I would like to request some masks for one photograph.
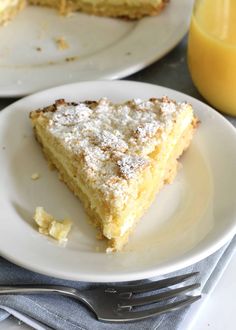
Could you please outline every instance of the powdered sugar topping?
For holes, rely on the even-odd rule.
[[[124,195],[130,180],[135,179],[139,172],[143,170],[149,163],[149,155],[161,141],[163,141],[173,126],[173,122],[177,117],[186,107],[186,103],[176,103],[165,97],[161,99],[152,99],[144,101],[140,99],[133,100],[119,104],[114,104],[105,98],[103,98],[97,102],[82,102],[78,104],[67,103],[62,100],[54,105],[54,110],[43,113],[48,119],[48,129],[67,149],[75,155],[88,180],[93,181],[94,185],[106,194],[110,194],[122,196]]]
[[[131,179],[132,178],[136,175],[137,171],[141,170],[143,168],[148,165],[149,162],[148,159],[143,158],[136,155],[125,155],[119,160],[118,160],[117,164],[119,167],[120,172],[123,177],[127,179]]]

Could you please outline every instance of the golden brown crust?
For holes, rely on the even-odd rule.
[[[106,3],[106,1],[100,6],[94,6],[82,1],[79,5],[75,6],[71,5],[66,13],[69,11],[73,11],[77,10],[82,11],[89,14],[100,16],[105,16],[122,18],[126,19],[133,20],[139,19],[146,16],[154,16],[160,13],[164,8],[169,1],[170,0],[163,0],[154,5],[150,4],[146,1],[142,6],[134,6],[120,5],[112,6]]]
[[[57,99],[54,104],[51,105],[44,108],[41,108],[30,112],[29,114],[29,118],[31,119],[35,119],[39,117],[44,113],[51,112],[55,112],[57,108],[57,106],[62,105],[78,105],[74,102],[67,102],[63,99]]]
[[[83,0],[79,1],[67,0],[29,0],[30,3],[36,5],[43,5],[55,8],[57,8],[62,15],[66,15],[71,12],[76,11],[81,11],[89,14],[101,16],[106,16],[123,18],[128,19],[139,19],[145,16],[153,16],[158,14],[166,5],[170,0],[160,0],[154,5],[144,1],[143,5],[137,6],[132,6],[125,3],[122,5],[114,5],[108,4],[106,0],[105,0],[97,5],[91,4]]]

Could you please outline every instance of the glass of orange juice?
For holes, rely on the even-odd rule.
[[[220,111],[231,115],[236,116],[236,0],[195,0],[195,4],[193,12],[189,34],[188,47],[188,62],[189,68],[194,84],[205,99],[214,107]]]

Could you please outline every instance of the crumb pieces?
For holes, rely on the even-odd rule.
[[[53,220],[53,216],[49,214],[45,211],[43,207],[37,207],[35,211],[34,219],[38,226],[42,229],[48,229],[50,225],[50,224]]]
[[[49,229],[49,235],[55,238],[60,241],[67,241],[67,236],[71,228],[71,221],[67,219],[64,220],[60,222],[55,220],[54,219],[51,223]]]
[[[39,179],[40,175],[39,173],[33,173],[31,176],[32,181],[33,180],[35,180]]]
[[[4,146],[2,146],[2,150],[6,150],[6,147]]]
[[[42,48],[40,47],[36,47],[36,51],[41,52],[42,50]]]
[[[37,207],[35,211],[34,217],[33,217],[39,228],[38,229],[39,233],[49,236],[59,241],[60,242],[65,242],[68,240],[67,237],[71,229],[72,223],[69,219],[65,219],[60,221],[55,219],[54,217],[45,211],[43,207]]]
[[[126,52],[126,54],[124,55],[130,56],[131,54],[131,52]]]
[[[75,56],[70,56],[72,57],[66,57],[65,60],[66,62],[70,62],[74,61],[79,57]]]
[[[59,50],[64,50],[69,48],[69,43],[66,41],[64,37],[58,37],[56,38],[55,39],[56,45]]]

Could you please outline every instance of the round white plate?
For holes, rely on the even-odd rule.
[[[104,82],[100,81],[72,84],[50,89],[25,98],[13,104],[0,113],[0,166],[1,174],[0,197],[1,202],[0,217],[0,253],[6,258],[17,264],[32,270],[57,277],[76,280],[105,282],[110,281],[122,281],[146,278],[171,272],[196,262],[214,252],[230,239],[236,233],[236,176],[234,175],[236,166],[236,131],[222,116],[206,105],[184,94],[165,88],[148,84],[125,81]],[[50,104],[60,97],[70,101],[95,99],[106,96],[115,102],[135,98],[161,97],[167,95],[174,99],[191,102],[201,122],[190,147],[181,160],[182,166],[173,184],[165,187],[160,193],[135,230],[123,252],[111,254],[104,253],[104,243],[96,240],[96,231],[88,222],[80,202],[57,177],[57,173],[50,170],[34,137],[28,117],[30,111]],[[68,243],[64,248],[55,241],[38,233],[32,219],[36,206],[42,206],[56,217],[61,218],[68,216],[74,223]],[[31,180],[31,175],[36,172],[40,173],[40,178],[36,181]]]
[[[188,30],[193,0],[171,0],[170,4],[157,17],[148,17],[138,21],[129,21],[91,16],[79,13],[74,14],[70,17],[61,17],[55,10],[36,7],[29,7],[24,10],[9,24],[5,27],[0,27],[0,38],[1,42],[0,57],[0,96],[20,96],[32,93],[47,88],[62,84],[88,80],[105,79],[116,79],[124,77],[136,72],[162,57],[176,45]],[[59,50],[54,39],[62,37],[69,43],[69,49]],[[69,58],[74,58],[73,61],[65,61]]]

